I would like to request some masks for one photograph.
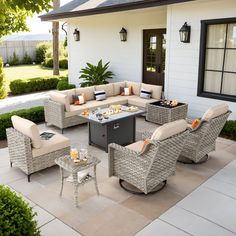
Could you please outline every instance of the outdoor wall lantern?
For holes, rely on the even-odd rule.
[[[127,41],[127,30],[126,29],[122,27],[121,31],[119,32],[120,36],[120,40],[123,42]]]
[[[187,25],[187,23],[186,21],[179,31],[180,37],[180,41],[184,43],[190,43],[190,36],[191,30],[191,26]]]
[[[74,35],[74,40],[76,41],[80,41],[80,32],[77,28],[74,30],[73,37]]]

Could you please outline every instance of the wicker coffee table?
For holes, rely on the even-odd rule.
[[[72,182],[74,186],[74,194],[75,206],[78,207],[78,187],[92,180],[94,181],[97,194],[99,196],[99,192],[97,184],[96,173],[96,165],[100,163],[99,159],[95,157],[89,156],[88,159],[87,163],[83,165],[75,164],[73,160],[71,159],[69,155],[65,155],[67,156],[60,157],[55,160],[55,163],[60,166],[61,178],[61,185],[60,196],[62,196],[64,181],[68,176],[65,176],[64,171],[66,171],[72,174],[73,181]],[[91,168],[92,166],[93,168],[93,176],[89,175],[88,175],[79,182],[78,179],[78,172]]]
[[[147,109],[146,120],[154,123],[161,124],[161,125],[167,123],[177,120],[182,119],[186,119],[187,115],[188,108],[188,104],[183,103],[179,103],[177,106],[173,107],[167,107],[161,106],[160,101],[156,102],[155,102],[148,104],[147,105]]]

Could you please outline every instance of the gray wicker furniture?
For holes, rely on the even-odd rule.
[[[61,185],[60,196],[62,196],[63,189],[64,183],[64,179],[68,177],[68,175],[65,175],[64,170],[72,174],[74,189],[74,196],[75,206],[78,207],[78,190],[79,186],[81,186],[90,181],[93,180],[95,184],[95,188],[98,196],[99,192],[97,184],[96,171],[96,165],[100,163],[100,161],[98,158],[89,156],[87,164],[83,165],[79,165],[74,163],[74,162],[70,157],[69,155],[68,155],[57,158],[55,161],[56,164],[59,165],[61,173]],[[93,167],[93,176],[89,175],[88,175],[79,182],[78,179],[78,172],[89,169],[89,168]]]
[[[155,140],[151,140],[149,147],[145,152],[141,153],[137,150],[131,150],[130,148],[121,146],[113,143],[109,145],[109,176],[115,176],[122,180],[123,180],[134,186],[141,191],[146,194],[150,193],[154,190],[160,185],[165,184],[168,177],[174,175],[176,167],[176,162],[181,152],[183,147],[189,131],[185,129],[185,131],[170,137],[162,141]],[[150,137],[152,133],[145,133],[143,137]]]
[[[215,150],[215,144],[216,140],[225,124],[231,112],[232,111],[229,111],[225,113],[207,121],[206,120],[202,120],[199,126],[194,129],[191,130],[185,144],[178,161],[185,163],[200,163],[205,161],[208,159],[208,155],[210,152]]]
[[[9,153],[10,159],[10,164],[20,168],[23,172],[27,174],[28,178],[28,182],[30,182],[30,178],[31,174],[44,169],[52,166],[55,165],[55,159],[58,157],[66,155],[70,153],[70,148],[69,146],[64,148],[62,148],[52,152],[49,152],[43,155],[35,157],[33,157],[32,150],[32,143],[30,138],[13,128],[10,128],[6,130]]]
[[[62,133],[64,128],[65,128],[80,124],[87,122],[77,115],[88,109],[96,110],[98,107],[102,108],[117,104],[125,105],[127,104],[135,106],[145,110],[148,103],[154,102],[160,100],[162,91],[162,86],[151,85],[142,83],[127,81],[122,82],[111,83],[104,85],[92,86],[84,88],[77,88],[69,90],[63,91],[52,91],[49,95],[51,98],[44,102],[44,108],[45,118],[46,124],[55,126],[61,129]],[[72,96],[80,95],[84,94],[86,98],[86,103],[81,105],[74,105],[73,102]],[[106,93],[107,97],[104,101],[98,101],[94,100],[94,91],[98,91],[103,89]],[[120,96],[120,87],[128,87],[132,85],[133,95],[129,96]],[[152,99],[145,99],[140,97],[140,92],[141,88],[152,90]]]
[[[146,120],[154,123],[161,124],[161,125],[167,123],[177,120],[181,119],[185,119],[187,117],[188,105],[189,104],[182,103],[175,107],[172,107],[172,108],[160,106],[160,102],[153,102],[155,103],[151,103],[147,104],[147,109]]]

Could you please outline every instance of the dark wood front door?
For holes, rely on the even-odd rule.
[[[143,82],[146,83],[156,85],[162,85],[164,90],[164,82],[165,62],[166,40],[166,29],[152,29],[148,30],[144,30],[143,33]]]

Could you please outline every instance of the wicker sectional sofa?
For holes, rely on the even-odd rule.
[[[142,109],[146,109],[146,104],[160,100],[162,91],[162,86],[151,85],[142,83],[127,81],[121,82],[111,83],[104,85],[93,86],[84,88],[77,88],[69,90],[64,91],[50,92],[50,99],[46,100],[44,104],[45,118],[46,123],[50,125],[54,125],[62,130],[65,128],[84,123],[87,122],[82,118],[77,115],[87,109],[95,109],[99,107],[101,108],[116,104],[124,104],[133,105],[138,107]],[[82,105],[74,105],[73,102],[72,96],[81,94],[85,94],[86,99],[86,103]],[[99,91],[103,89],[106,93],[107,98],[102,101],[98,101],[94,100],[94,91]],[[132,86],[133,95],[129,96],[120,96],[120,87],[127,87]],[[153,91],[152,92],[152,99],[145,99],[140,97],[140,92],[141,88]]]

